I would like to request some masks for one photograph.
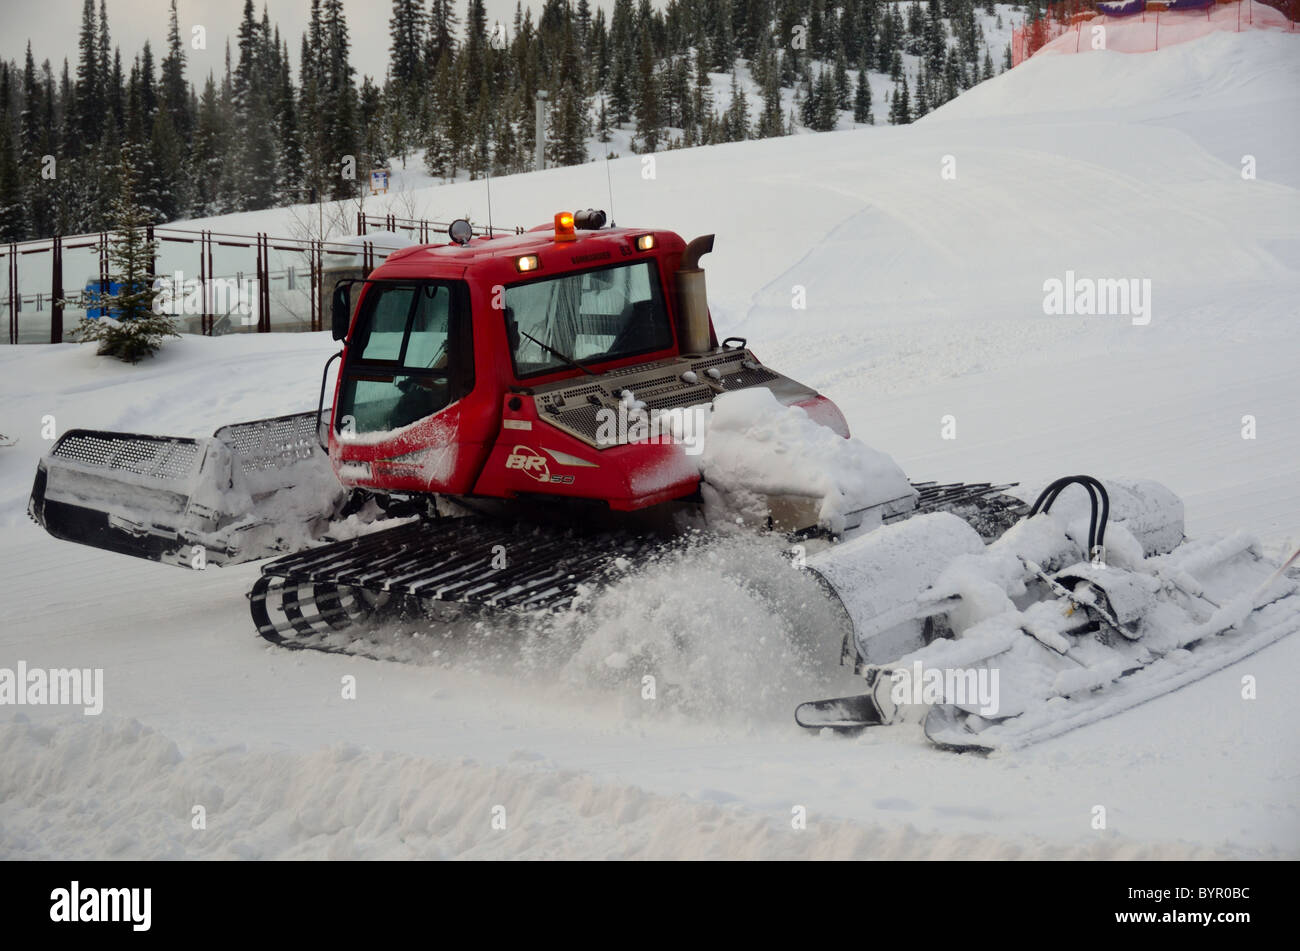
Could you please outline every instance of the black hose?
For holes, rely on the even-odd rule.
[[[1091,505],[1088,545],[1088,555],[1092,558],[1103,547],[1106,528],[1108,523],[1110,506],[1108,494],[1103,484],[1094,477],[1083,475],[1058,478],[1042,491],[1027,516],[1031,518],[1040,512],[1047,513],[1061,492],[1070,485],[1077,484],[1088,491]]]
[[[343,355],[343,351],[341,349],[339,352],[331,356],[325,365],[322,374],[322,379],[318,401],[318,407],[316,425],[316,433],[318,444],[328,455],[328,446],[326,442],[322,441],[320,435],[321,417],[323,410],[323,401],[329,366]]]

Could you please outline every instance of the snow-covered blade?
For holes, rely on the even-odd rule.
[[[194,568],[250,561],[306,547],[319,540],[344,503],[345,495],[316,439],[316,413],[305,413],[221,427],[212,437],[197,439],[73,429],[62,436],[39,464],[28,508],[29,515],[57,538],[161,562]]]
[[[1181,502],[1155,482],[1103,482],[1110,523],[1079,503],[1082,493],[1065,497],[1071,502],[1026,518],[986,547],[968,525],[947,512],[921,516],[848,541],[810,558],[810,566],[838,597],[853,626],[843,654],[867,680],[869,694],[856,704],[847,698],[804,705],[796,719],[804,726],[844,730],[923,719],[926,737],[944,749],[985,751],[1024,746],[1122,711],[1232,664],[1300,627],[1300,585],[1281,567],[1266,560],[1254,539],[1240,533],[1218,540],[1183,541]],[[858,722],[843,712],[866,710]],[[1098,522],[1107,545],[1096,544]]]

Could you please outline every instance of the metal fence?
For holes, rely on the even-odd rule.
[[[334,276],[367,275],[390,251],[380,242],[362,240],[376,229],[405,233],[420,244],[438,240],[448,223],[419,219],[358,215],[356,239],[276,238],[265,233],[242,234],[159,226],[147,230],[158,247],[154,270],[160,279],[160,307],[173,315],[180,331],[210,335],[228,333],[318,331],[325,327],[326,284]],[[111,312],[109,250],[113,234],[107,233],[67,236],[0,245],[0,273],[5,274],[0,300],[9,343],[61,343],[84,316]],[[492,229],[498,233],[520,233],[523,229]]]
[[[406,218],[390,215],[369,215],[358,212],[357,217],[357,236],[363,236],[376,230],[400,233],[404,232],[419,243],[424,244],[435,240],[439,232],[444,233],[450,223]],[[500,234],[523,234],[525,229],[521,227],[492,227],[483,229],[481,233]]]

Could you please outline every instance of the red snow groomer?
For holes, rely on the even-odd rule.
[[[1181,502],[1156,484],[1071,478],[1047,487],[1031,510],[1004,485],[908,483],[888,458],[851,441],[842,413],[820,393],[765,366],[739,337],[719,341],[710,318],[700,258],[713,249],[713,235],[687,242],[671,231],[607,227],[603,211],[567,212],[521,236],[474,236],[468,221],[452,224],[449,243],[398,250],[363,280],[339,283],[332,296],[333,336],[344,348],[327,363],[316,412],[226,426],[201,439],[76,430],[64,434],[39,466],[29,508],[32,517],[58,538],[192,568],[270,558],[248,597],[257,632],[278,645],[356,651],[373,618],[394,613],[444,623],[453,615],[508,617],[570,609],[580,594],[626,577],[648,553],[681,543],[708,544],[711,486],[696,456],[711,417],[726,404],[815,429],[808,442],[833,455],[859,446],[860,486],[813,477],[805,490],[788,472],[745,488],[744,522],[782,547],[796,537],[843,627],[825,638],[869,683],[866,695],[802,705],[796,717],[803,726],[848,729],[913,720],[920,703],[930,738],[954,749],[990,749],[1045,736],[1065,699],[1076,724],[1177,685],[1189,669],[1164,655],[1196,648],[1209,670],[1300,625],[1294,583],[1265,563],[1250,540],[1184,545]],[[897,689],[898,677],[954,666],[1015,671],[1017,685],[1003,704]],[[331,412],[323,406],[330,365],[340,357]]]

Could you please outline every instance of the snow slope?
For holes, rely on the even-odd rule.
[[[9,596],[0,665],[104,667],[106,712],[98,719],[52,707],[0,708],[0,856],[340,856],[1241,857],[1300,855],[1300,710],[1287,673],[1300,665],[1300,636],[1135,711],[1013,755],[981,759],[936,753],[915,736],[807,736],[789,722],[794,701],[853,689],[826,643],[811,666],[788,665],[798,595],[744,585],[753,554],[742,547],[650,573],[596,605],[591,650],[563,663],[521,651],[505,632],[487,631],[409,666],[273,651],[252,635],[244,598],[257,566],[191,573],[53,542],[22,514],[48,414],[57,424],[201,435],[226,422],[309,408],[332,343],[325,334],[182,339],[139,368],[110,365],[74,345],[0,348],[0,430],[21,440],[0,453],[0,570]],[[718,331],[747,336],[764,360],[828,393],[863,440],[889,452],[912,478],[1042,480],[1074,471],[1159,478],[1186,499],[1189,533],[1247,529],[1277,551],[1300,544],[1300,469],[1295,299],[1300,288],[1300,35],[1219,34],[1150,55],[1039,56],[910,127],[871,129],[676,152],[612,162],[616,220],[719,235],[706,265]],[[557,208],[607,204],[599,165],[495,180],[493,210],[525,224],[548,220]],[[1045,316],[1044,283],[1066,275],[1150,279],[1152,318]],[[631,637],[674,639],[683,702],[642,702],[637,687],[601,674],[603,660]],[[421,199],[454,213],[487,211],[482,182],[432,188]],[[228,226],[277,232],[275,211],[224,220]],[[1241,700],[1241,677],[1258,678],[1258,700]],[[1254,155],[1259,178],[1243,180],[1241,156]],[[343,676],[357,677],[357,699],[341,699]],[[1108,828],[1092,829],[1093,806],[1107,807]],[[206,807],[207,829],[191,828],[193,806]],[[1242,439],[1243,416],[1254,416],[1258,438]],[[791,829],[795,807],[807,809],[807,829]],[[957,439],[943,439],[943,417],[953,416]],[[940,177],[950,155],[957,178]]]

